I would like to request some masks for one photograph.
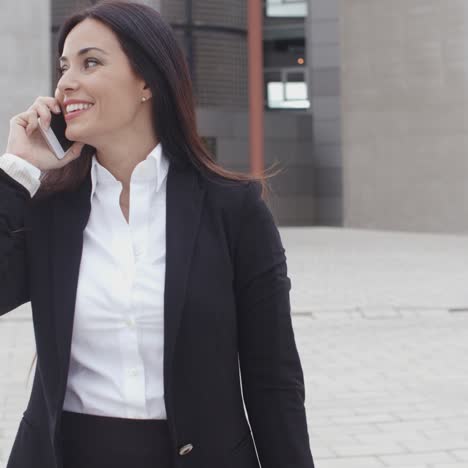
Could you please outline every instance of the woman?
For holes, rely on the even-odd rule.
[[[262,184],[253,178],[225,171],[214,163],[197,134],[191,86],[185,60],[170,28],[154,9],[138,3],[113,1],[97,4],[68,19],[59,32],[60,76],[54,97],[39,97],[28,110],[12,118],[6,153],[0,159],[0,315],[31,301],[38,359],[31,396],[17,433],[7,468],[82,468],[122,467],[259,468],[313,468],[304,405],[304,380],[291,323],[286,261],[279,233],[261,194]],[[67,122],[66,137],[75,142],[62,161],[53,156],[38,131],[38,117],[46,126],[53,112],[63,112]]]

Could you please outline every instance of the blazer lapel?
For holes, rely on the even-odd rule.
[[[170,163],[167,179],[166,192],[166,260],[164,306],[164,379],[166,391],[170,394],[173,357],[184,301],[190,264],[199,226],[205,188],[201,186],[196,171],[191,169],[177,169]],[[55,200],[52,233],[52,256],[53,302],[56,328],[55,335],[61,372],[61,381],[63,386],[68,374],[77,286],[83,243],[83,235],[90,213],[91,178],[89,174],[77,192],[64,194]]]
[[[55,199],[52,231],[52,290],[55,321],[56,326],[55,335],[60,368],[60,378],[62,383],[67,381],[74,315],[75,301],[83,241],[83,231],[89,218],[90,210],[91,177],[89,172],[87,177],[76,193],[64,193]]]
[[[186,293],[187,280],[200,222],[205,188],[200,184],[195,170],[185,170],[177,169],[171,163],[167,180],[166,203],[166,261],[164,307],[164,332],[165,336],[164,351],[164,377],[166,397],[170,398],[172,386],[171,380],[174,351]]]

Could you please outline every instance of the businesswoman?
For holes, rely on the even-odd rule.
[[[304,379],[291,324],[288,277],[283,246],[271,214],[262,197],[261,181],[224,170],[215,164],[197,134],[191,86],[185,60],[171,30],[152,7],[137,3],[107,0],[68,18],[59,33],[60,77],[54,97],[38,97],[28,110],[11,118],[6,152],[0,159],[0,311],[2,315],[30,300],[38,359],[30,399],[19,426],[6,468],[271,468],[314,468],[306,425]],[[75,142],[61,161],[49,150],[38,129],[39,121],[46,127],[53,113],[65,116],[67,138]]]

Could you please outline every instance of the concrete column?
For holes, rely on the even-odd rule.
[[[351,227],[427,232],[468,233],[468,2],[461,0],[446,1],[434,0],[340,0],[340,30],[342,61],[342,103],[345,225]]]
[[[264,118],[263,65],[263,10],[261,0],[248,0],[248,56],[249,116],[249,145],[250,169],[251,173],[258,176],[262,174],[264,169]]]
[[[0,24],[0,100],[2,104],[0,108],[0,150],[2,154],[5,150],[9,131],[9,120],[16,114],[26,110],[34,101],[37,96],[44,95],[50,95],[50,81],[51,77],[50,62],[50,7],[49,0],[3,0],[1,5]]]
[[[308,7],[308,14],[305,25],[306,29],[306,64],[308,69],[309,95],[313,117],[314,153],[314,170],[316,206],[315,225],[342,225],[342,170],[341,149],[340,66],[339,33],[338,23],[339,13],[338,0],[309,0]]]

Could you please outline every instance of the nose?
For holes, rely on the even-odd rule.
[[[71,78],[71,76],[69,72],[68,71],[65,77],[65,75],[60,78],[57,84],[55,94],[57,98],[57,94],[65,95],[68,91],[68,93],[74,91],[79,87],[78,83],[75,79]]]

